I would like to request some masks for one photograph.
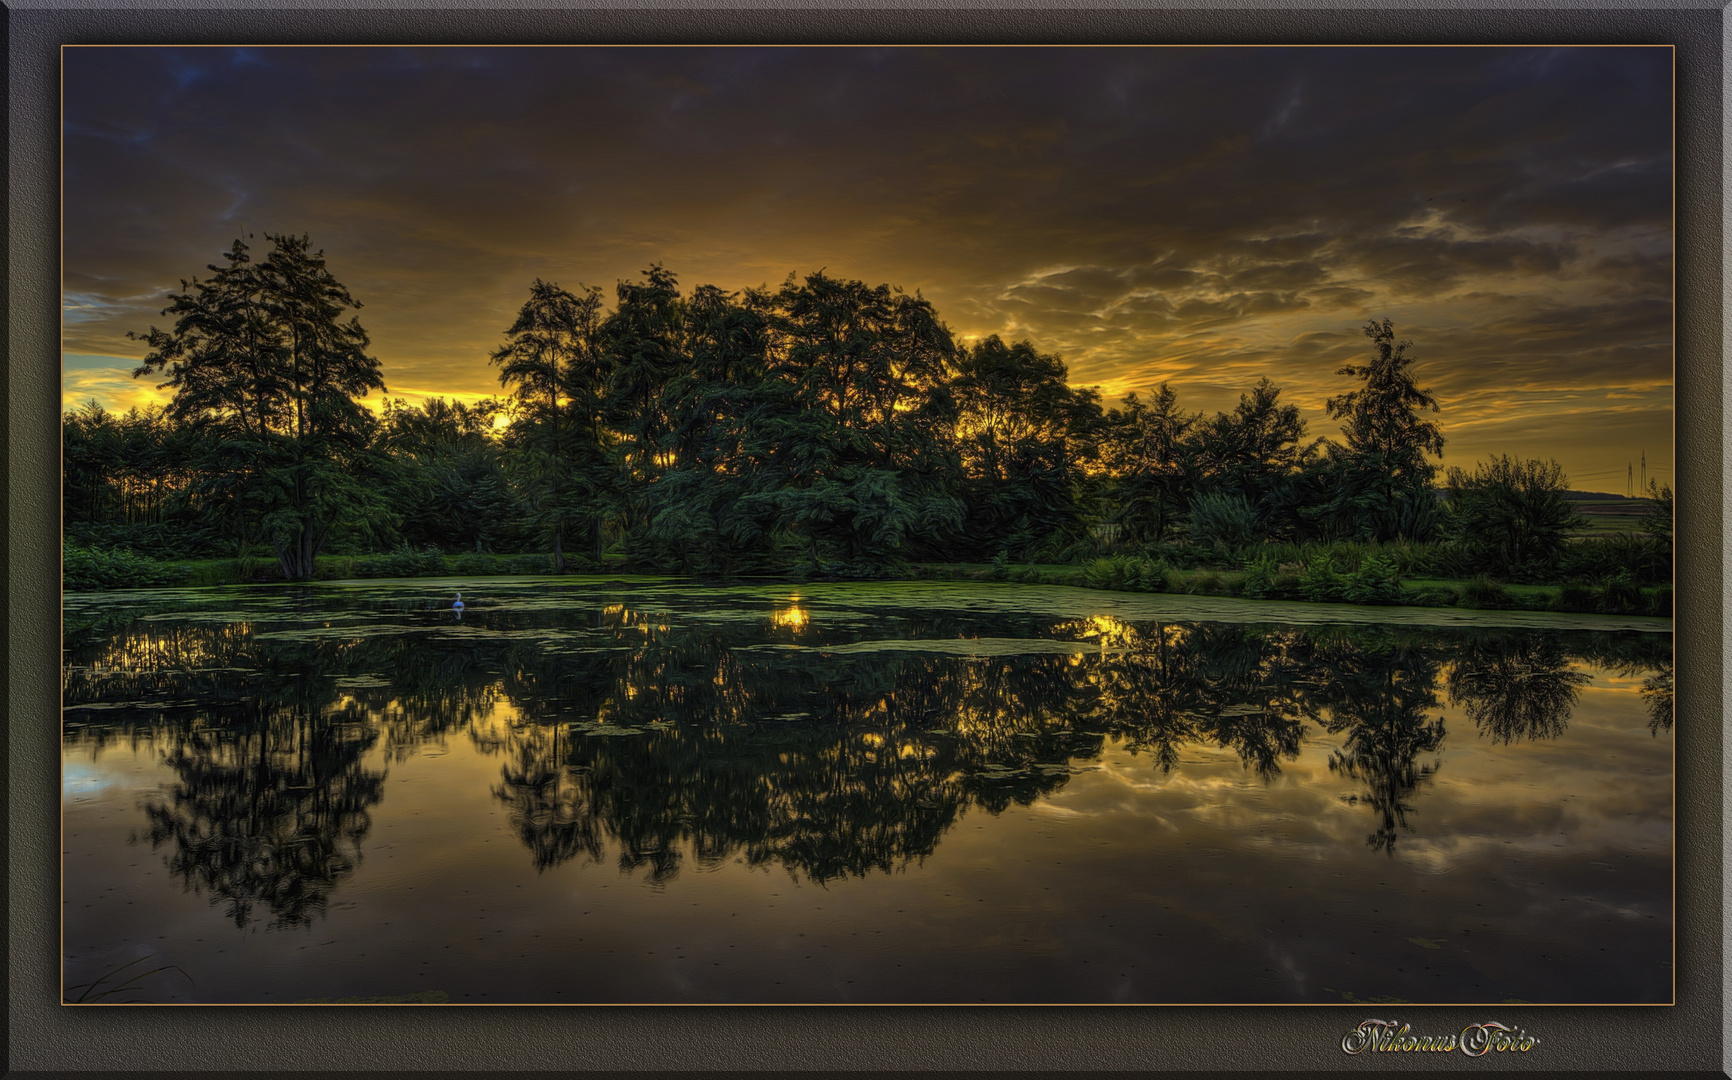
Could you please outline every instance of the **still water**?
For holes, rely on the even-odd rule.
[[[67,1001],[296,1002],[345,999],[512,1003],[1021,1003],[1666,1002],[1672,1000],[1673,770],[1670,622],[1658,620],[1326,607],[985,584],[701,586],[652,580],[482,579],[67,596],[63,750],[63,978]]]

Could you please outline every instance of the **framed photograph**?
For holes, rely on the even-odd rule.
[[[1637,1026],[1674,1024],[1713,973],[1680,971],[1701,925],[1681,891],[1698,776],[1673,743],[1692,739],[1690,639],[1674,644],[1674,585],[1689,580],[1692,485],[1713,484],[1683,404],[1689,216],[1691,66],[1674,38],[1349,44],[1299,33],[1274,45],[1161,40],[943,44],[564,44],[59,41],[59,964],[58,1005],[513,1006],[464,1016],[494,1027],[548,1014],[605,1027],[618,1005],[754,1006],[686,1014],[718,1033],[775,1024],[780,1006],[992,1006],[924,1015],[955,1030],[1025,1029],[1036,1005],[1101,1008],[1113,1068],[1155,1068],[1137,1040],[1181,1022],[1168,1006],[1235,1006],[1309,1033],[1315,1063],[1415,1053],[1577,1067],[1572,1006],[1620,1006]],[[425,1024],[429,1009],[325,1012],[348,1030]]]

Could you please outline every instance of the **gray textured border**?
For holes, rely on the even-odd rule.
[[[945,1070],[1489,1070],[1492,1062],[1345,1059],[1336,1045],[1363,1007],[1264,1009],[1141,1008],[913,1009],[790,1008],[377,1010],[225,1008],[67,1010],[57,1007],[57,648],[58,454],[58,45],[76,42],[843,42],[847,41],[1661,43],[1677,45],[1680,95],[1677,421],[1681,502],[1678,614],[1678,1005],[1674,1008],[1394,1008],[1418,1030],[1449,1030],[1494,1017],[1542,1036],[1545,1050],[1501,1066],[1520,1070],[1721,1070],[1724,993],[1732,982],[1722,966],[1722,903],[1732,892],[1722,875],[1723,754],[1724,638],[1723,523],[1723,451],[1732,446],[1722,422],[1723,373],[1722,101],[1732,93],[1722,71],[1723,14],[1717,2],[1639,6],[1595,1],[1557,12],[1483,0],[1479,10],[1406,10],[1342,0],[1308,12],[1281,0],[1166,11],[1125,0],[1093,0],[1093,10],[1035,10],[1032,0],[1009,0],[994,11],[890,1],[817,10],[754,10],[735,0],[568,5],[519,0],[520,11],[471,11],[444,0],[408,4],[375,0],[371,12],[334,11],[330,3],[249,4],[199,10],[145,0],[13,5],[8,13],[9,125],[7,454],[8,788],[7,1070],[537,1071],[868,1069]]]

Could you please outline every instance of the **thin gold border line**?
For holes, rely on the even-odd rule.
[[[61,781],[59,799],[59,934],[62,1007],[317,1007],[526,1007],[741,1007],[982,1007],[982,1002],[641,1002],[329,1002],[68,1002],[66,995],[66,724],[60,723]],[[1299,45],[1252,45],[1212,43],[1129,45],[1024,45],[931,45],[913,45],[868,45],[872,48],[951,50],[955,48],[1118,48],[1123,51],[1156,48],[1237,48],[1251,50],[1303,48],[1353,48],[1358,51],[1402,48],[1667,48],[1671,51],[1671,389],[1671,446],[1673,450],[1673,486],[1677,486],[1678,392],[1678,45],[1504,43],[1500,45],[1397,43],[1393,45],[1306,43]],[[75,48],[264,48],[303,50],[347,48],[543,48],[550,51],[577,48],[787,48],[869,48],[855,43],[819,45],[536,45],[469,45],[465,43],[372,43],[368,45],[257,45],[253,43],[165,43],[102,45],[62,43],[59,85],[59,283],[59,368],[66,375],[66,52]],[[1658,1007],[1678,1006],[1678,745],[1675,733],[1671,755],[1671,1002],[1522,1002],[1522,1006],[1540,1009]],[[1243,1007],[1329,1007],[1333,1009],[1365,1008],[1360,1002],[986,1002],[986,1007],[1047,1007],[1147,1009],[1154,1007],[1206,1007],[1210,1009],[1239,1009]],[[61,530],[61,606],[55,614],[61,635],[61,712],[66,699],[66,501],[62,490],[58,517]],[[63,401],[57,410],[60,439],[55,452],[63,485],[66,474],[66,408]],[[1430,1009],[1490,1006],[1490,1002],[1403,1002],[1403,1006]],[[1677,616],[1673,616],[1673,680],[1677,681]],[[1673,595],[1677,590],[1677,557],[1673,557]]]

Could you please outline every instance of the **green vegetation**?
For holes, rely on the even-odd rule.
[[[162,374],[176,395],[167,408],[114,416],[91,404],[64,417],[66,587],[76,589],[235,581],[620,570],[716,577],[883,578],[984,564],[995,581],[1073,580],[1092,587],[1379,604],[1531,606],[1577,611],[1670,610],[1672,491],[1654,486],[1630,532],[1589,532],[1557,463],[1501,457],[1437,476],[1444,445],[1437,400],[1414,380],[1414,357],[1388,320],[1365,325],[1373,356],[1337,370],[1347,383],[1325,406],[1342,439],[1309,439],[1300,413],[1264,378],[1230,412],[1186,414],[1169,385],[1105,409],[1096,390],[1069,387],[1065,363],[1025,342],[957,342],[924,298],[819,273],[738,294],[705,285],[686,293],[661,265],[617,286],[611,312],[594,286],[569,291],[539,279],[491,356],[507,395],[473,403],[387,400],[375,415],[360,400],[383,385],[350,296],[303,237],[270,236],[272,252],[256,264],[238,240],[208,281],[193,280],[169,297],[173,328],[143,335],[151,351],[136,374]]]

